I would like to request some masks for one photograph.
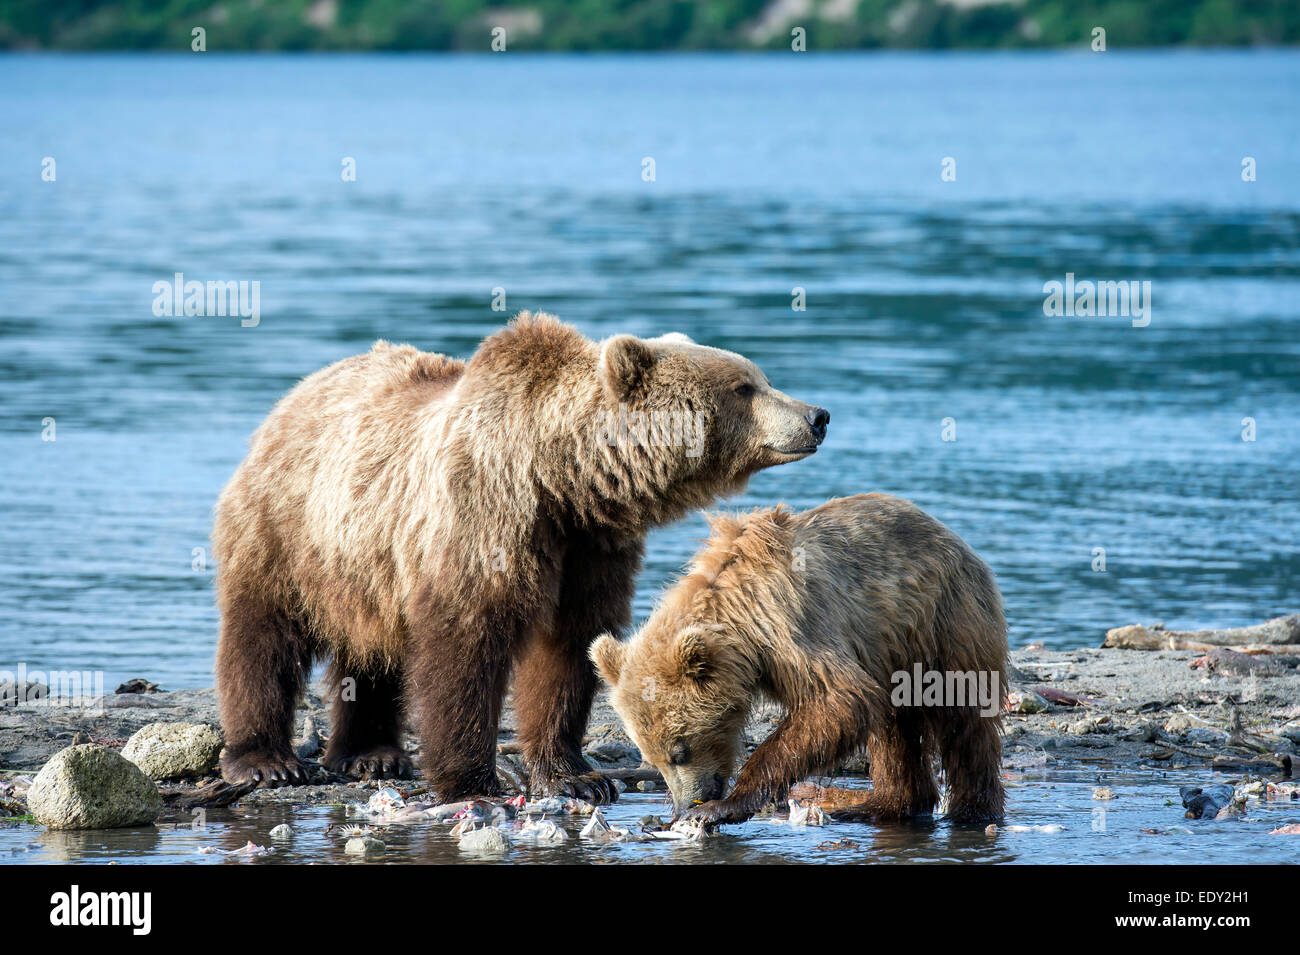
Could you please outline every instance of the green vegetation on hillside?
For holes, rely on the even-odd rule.
[[[507,49],[573,51],[789,48],[792,28],[803,27],[808,49],[899,48],[1087,47],[1097,26],[1105,29],[1108,48],[1184,45],[1300,44],[1300,3],[1295,0],[889,0],[543,0],[506,5],[463,0],[0,0],[0,49],[190,50],[194,28],[203,27],[207,50],[489,50],[494,27],[504,27]]]

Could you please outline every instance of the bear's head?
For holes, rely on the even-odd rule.
[[[652,619],[640,632],[624,643],[605,633],[591,645],[590,656],[604,680],[612,686],[611,702],[643,756],[662,773],[673,797],[674,813],[679,815],[694,804],[721,798],[738,759],[744,725],[755,695],[745,674],[752,671],[752,661],[743,660],[743,647],[727,640],[717,627],[692,624],[681,629]]]
[[[650,339],[619,334],[600,343],[598,374],[604,395],[603,443],[620,448],[625,461],[639,461],[639,472],[662,489],[686,493],[681,503],[687,507],[709,506],[717,496],[741,491],[750,477],[761,469],[801,459],[815,453],[826,434],[830,413],[778,391],[754,363],[739,354],[694,343],[684,335],[672,334]]]

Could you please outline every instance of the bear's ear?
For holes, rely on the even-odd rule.
[[[589,656],[603,679],[612,686],[616,686],[619,680],[626,649],[624,645],[609,634],[605,633],[598,637],[589,650]]]
[[[623,399],[638,389],[656,361],[656,357],[651,347],[645,342],[633,336],[624,334],[611,337],[603,345],[599,366],[599,376],[605,388],[617,399]]]
[[[683,632],[677,637],[676,654],[681,671],[684,675],[694,679],[701,679],[707,675],[710,663],[711,652],[704,633],[698,629],[690,629]]]
[[[681,344],[695,344],[693,340],[683,333],[677,332],[670,332],[657,337],[655,340],[666,343]]]

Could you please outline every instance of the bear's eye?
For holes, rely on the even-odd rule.
[[[690,756],[690,751],[688,746],[684,743],[678,742],[669,750],[669,762],[673,765],[683,765],[689,762]]]
[[[747,398],[752,396],[755,392],[754,387],[748,383],[742,383],[734,387],[733,391],[736,395],[742,398]]]

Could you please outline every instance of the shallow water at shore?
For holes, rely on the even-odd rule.
[[[1294,863],[1300,855],[1300,835],[1271,835],[1273,829],[1300,821],[1300,800],[1253,801],[1245,818],[1224,820],[1184,820],[1177,787],[1218,783],[1230,778],[1203,772],[1126,771],[1113,773],[1056,767],[1012,772],[1006,826],[1061,826],[1060,832],[986,832],[983,827],[959,828],[939,819],[894,826],[836,823],[821,827],[792,828],[782,817],[758,818],[703,841],[592,845],[579,839],[580,817],[555,817],[571,837],[561,847],[516,847],[501,861],[510,864],[688,863],[703,864],[942,862],[1010,863],[1267,864]],[[230,864],[330,863],[335,864],[468,863],[477,861],[460,853],[449,825],[432,823],[390,827],[379,836],[388,848],[382,855],[366,858],[344,855],[345,838],[326,827],[350,822],[342,806],[294,807],[287,805],[208,810],[204,828],[169,827],[56,834],[27,824],[0,830],[0,859],[21,863]],[[643,815],[671,815],[664,795],[629,792],[604,812],[611,825],[634,828]],[[256,858],[199,853],[200,848],[238,849],[249,842],[275,850]],[[268,837],[271,828],[285,822],[295,830],[291,841],[277,844]],[[1114,800],[1095,801],[1092,791],[1100,785],[1113,790]],[[866,785],[861,780],[839,780],[840,785]]]

